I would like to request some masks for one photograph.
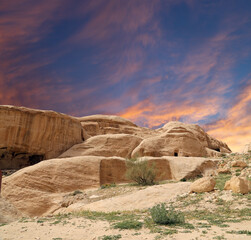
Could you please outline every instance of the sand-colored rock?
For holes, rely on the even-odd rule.
[[[20,211],[19,211],[9,202],[5,199],[3,199],[0,195],[0,225],[4,223],[8,223],[19,219],[22,215]]]
[[[244,154],[251,153],[251,143],[247,144],[246,144],[243,150],[243,152]]]
[[[215,170],[217,169],[217,166],[218,160],[216,159],[200,158],[194,157],[162,157],[168,159],[171,170],[172,175],[172,179],[178,180],[185,179],[192,179],[198,176],[209,176],[214,175]]]
[[[232,167],[238,167],[243,168],[247,167],[247,163],[241,160],[235,160],[237,161],[232,161],[231,164]]]
[[[61,193],[73,191],[79,189],[85,189],[91,187],[100,185],[100,162],[102,158],[93,157],[80,157],[60,159],[55,159],[43,161],[35,165],[28,167],[22,169],[8,177],[3,179],[2,190],[2,196],[12,203],[20,211],[30,216],[38,216],[52,211],[58,208],[58,204],[61,198]]]
[[[205,192],[209,192],[213,190],[214,190],[215,184],[216,186],[216,180],[215,182],[214,178],[210,177],[204,177],[202,178],[201,178],[193,182],[190,187],[190,191],[193,192],[200,193]]]
[[[100,135],[89,138],[82,143],[75,145],[71,148],[59,156],[62,157],[85,156],[101,156],[110,157],[115,156],[127,158],[130,158],[133,150],[139,145],[142,140],[142,138],[135,136],[127,134],[106,134],[104,135]]]
[[[227,167],[222,167],[217,169],[218,174],[230,174],[231,173],[231,169]]]
[[[137,136],[145,138],[153,135],[156,134],[156,131],[151,129],[139,127],[135,124],[128,120],[118,116],[108,115],[93,115],[89,116],[78,118],[82,125],[84,132],[83,130],[84,135],[84,139],[94,136],[106,134],[128,134]]]
[[[203,146],[213,150],[217,152],[224,153],[230,153],[231,151],[227,145],[227,144],[214,138],[206,133],[201,127],[195,124],[188,124],[176,121],[171,121],[164,125],[162,129],[166,132],[171,133],[180,133],[189,132],[193,134],[200,142]]]
[[[126,159],[118,157],[84,156],[78,157],[54,159],[44,161],[32,166],[24,168],[11,175],[3,179],[2,190],[2,195],[16,207],[21,212],[30,216],[39,216],[53,212],[61,207],[62,197],[64,194],[77,190],[82,190],[110,183],[116,183],[131,182],[125,177],[126,167]],[[142,160],[147,160],[150,165],[155,164],[157,177],[158,181],[170,179],[177,179],[193,177],[200,175],[209,170],[217,165],[216,161],[200,158],[160,157],[143,157]]]
[[[249,182],[248,179],[240,177],[234,176],[228,181],[226,181],[224,188],[224,190],[231,190],[235,193],[238,193],[247,194],[249,191],[250,180]]]
[[[168,122],[163,128],[157,129],[158,133],[151,137],[144,139],[138,147],[133,151],[132,155],[133,157],[140,156],[152,156],[156,157],[165,156],[173,156],[196,157],[212,157],[219,156],[223,153],[230,152],[230,150],[227,145],[213,138],[206,134],[204,130],[197,125],[190,124],[186,124],[179,122]]]
[[[34,164],[44,159],[47,159],[59,156],[62,153],[75,144],[82,142],[82,128],[80,122],[76,119],[67,115],[50,111],[36,110],[22,107],[6,106],[0,106],[0,169],[18,169],[22,167]]]

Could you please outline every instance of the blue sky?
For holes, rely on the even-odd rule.
[[[241,150],[246,143],[251,141],[251,0],[221,0],[217,1],[201,0],[92,0],[76,1],[57,0],[49,1],[13,0],[0,2],[0,104],[6,104],[58,111],[75,116],[82,116],[94,114],[115,114],[129,119],[141,126],[156,128],[171,120],[177,120],[190,123],[197,123],[204,127],[208,133],[228,143],[234,151]]]

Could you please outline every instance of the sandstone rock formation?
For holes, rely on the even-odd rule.
[[[202,178],[201,178],[197,180],[190,185],[190,191],[193,192],[200,193],[205,192],[209,192],[213,190],[214,190],[215,184],[216,186],[216,180],[215,182],[214,178],[210,177],[204,177]]]
[[[247,163],[241,160],[235,160],[237,161],[232,161],[231,163],[231,167],[236,167],[243,168],[247,167]]]
[[[155,131],[151,129],[138,127],[137,125],[128,120],[118,116],[106,115],[93,115],[89,116],[78,118],[83,128],[83,138],[86,139],[93,136],[107,134],[126,134],[135,135],[143,138],[151,136],[155,133]]]
[[[130,158],[133,150],[139,145],[142,140],[142,138],[135,136],[127,134],[106,134],[104,135],[100,135],[92,137],[88,139],[82,143],[75,145],[67,151],[63,153],[60,157],[86,156],[101,156],[110,157],[115,156],[127,158]]]
[[[246,144],[243,150],[243,153],[246,154],[251,152],[251,143],[247,144]]]
[[[227,145],[209,136],[202,128],[197,125],[181,123],[182,122],[169,122],[162,128],[158,129],[158,135],[144,139],[138,147],[133,151],[132,156],[168,156],[201,157],[205,157],[220,156],[221,153],[229,153],[231,152]]]
[[[83,190],[88,188],[95,187],[108,183],[114,183],[130,182],[125,178],[126,166],[126,162],[125,158],[115,157],[85,156],[77,157],[46,160],[32,166],[24,168],[13,174],[3,179],[2,190],[2,195],[16,207],[20,211],[30,216],[38,216],[50,213],[61,207],[62,196],[67,192],[71,192],[77,190]],[[148,160],[150,165],[153,161],[156,165],[157,175],[157,180],[173,179],[177,179],[192,177],[202,174],[210,168],[216,168],[216,161],[202,158],[191,158],[188,162],[187,158],[163,157],[159,158],[149,157],[142,160]]]
[[[56,157],[75,144],[82,142],[82,127],[78,120],[72,117],[51,111],[45,111],[30,109],[22,107],[6,106],[0,106],[0,169],[18,169],[22,167],[34,164],[44,159]]]
[[[225,183],[224,190],[231,190],[235,193],[239,193],[246,194],[248,193],[250,189],[249,188],[250,182],[245,178],[234,176],[230,179],[230,180]]]
[[[22,217],[22,213],[15,208],[12,204],[5,199],[3,199],[0,195],[0,225],[4,223],[8,223],[20,219],[18,218]]]

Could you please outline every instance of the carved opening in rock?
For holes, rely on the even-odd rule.
[[[214,149],[215,151],[220,152],[220,150],[221,149],[218,148]]]
[[[178,151],[176,151],[178,150],[174,151],[174,156],[177,157],[178,157]]]
[[[28,161],[29,165],[33,165],[43,160],[44,158],[44,156],[42,155],[31,155],[30,157],[29,155],[29,160]]]
[[[1,148],[0,151],[0,169],[5,170],[11,170],[11,169],[15,170],[32,165],[33,165],[45,159],[44,155],[40,154],[32,154],[25,152],[23,152],[13,151],[5,148]]]

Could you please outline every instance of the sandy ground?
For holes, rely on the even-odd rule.
[[[207,233],[202,232],[206,230],[202,228],[187,232],[182,229],[179,233],[172,235],[167,235],[162,238],[157,238],[158,234],[156,233],[150,233],[149,229],[144,228],[140,230],[121,230],[113,229],[111,224],[105,221],[95,221],[82,218],[74,218],[57,224],[46,222],[41,223],[33,222],[16,222],[0,227],[0,239],[3,240],[59,240],[95,240],[102,239],[103,236],[120,235],[122,240],[129,240],[133,239],[137,240],[174,239],[180,240],[205,239],[227,239],[232,240],[251,239],[251,236],[243,235],[229,234],[225,231],[238,230],[247,230],[251,231],[251,222],[246,221],[239,223],[235,223],[229,224],[229,227],[225,228],[220,228],[216,226],[212,226],[210,230],[206,229]],[[225,238],[218,238],[223,236]]]
[[[85,210],[106,212],[119,211],[129,211],[147,209],[159,203],[164,202],[175,200],[178,195],[187,194],[189,191],[190,182],[178,182],[176,183],[166,184],[147,187],[147,188],[139,190],[136,192],[128,193],[122,196],[117,196],[110,198],[105,199],[95,202],[87,204],[80,202],[70,205],[68,208],[59,210],[57,213],[65,213],[74,211],[78,210]]]

